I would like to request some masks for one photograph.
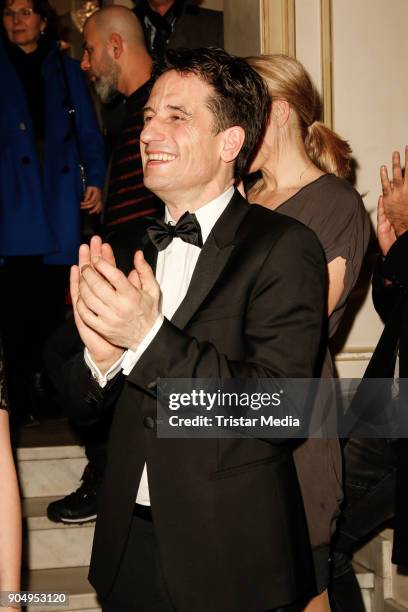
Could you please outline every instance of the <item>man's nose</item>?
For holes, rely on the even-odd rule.
[[[162,141],[165,137],[163,127],[159,119],[157,118],[151,118],[144,126],[140,136],[141,141],[146,144],[150,143],[154,141]]]
[[[80,66],[83,71],[87,71],[90,69],[90,65],[89,61],[88,54],[85,50],[84,52],[81,59]]]

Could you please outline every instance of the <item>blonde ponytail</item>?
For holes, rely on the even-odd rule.
[[[349,178],[350,174],[350,162],[352,152],[348,142],[339,137],[336,133],[319,121],[314,121],[307,129],[306,137],[304,141],[307,154],[316,166],[326,172],[332,173],[344,178]]]
[[[348,143],[318,120],[321,106],[319,96],[308,73],[300,62],[293,58],[279,54],[246,58],[251,67],[264,79],[273,100],[280,99],[286,100],[295,113],[298,121],[298,125],[307,153],[315,165],[325,172],[330,172],[347,179],[350,175],[351,148]]]

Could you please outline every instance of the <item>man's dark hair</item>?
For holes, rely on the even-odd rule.
[[[241,126],[245,132],[245,141],[235,163],[235,177],[241,176],[255,152],[263,134],[267,122],[270,104],[270,98],[267,88],[262,79],[248,64],[244,59],[230,55],[220,48],[211,47],[207,48],[168,50],[162,62],[155,67],[154,73],[156,77],[171,70],[175,70],[181,74],[194,74],[213,88],[214,94],[209,97],[207,104],[214,118],[214,126],[215,134],[233,126]]]

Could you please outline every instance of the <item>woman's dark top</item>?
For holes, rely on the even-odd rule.
[[[329,317],[328,326],[329,337],[333,336],[339,325],[344,312],[349,295],[357,280],[370,237],[370,222],[360,195],[347,181],[332,174],[325,174],[302,188],[298,192],[275,209],[278,212],[299,220],[314,231],[319,239],[324,251],[327,263],[341,256],[346,262],[346,267],[343,292],[335,309]],[[330,439],[323,436],[322,438],[311,438],[295,449],[294,458],[305,507],[312,547],[323,552],[320,561],[317,553],[315,557],[318,587],[319,592],[327,587],[328,576],[324,574],[324,565],[327,571],[328,545],[334,530],[342,499],[341,454],[337,438]],[[332,378],[334,374],[333,361],[327,349],[320,375],[323,378]],[[325,405],[324,390],[321,391],[316,407],[316,417],[320,419],[320,407]]]
[[[371,232],[369,218],[360,195],[347,181],[332,174],[325,174],[301,189],[293,196],[280,205],[276,211],[299,220],[315,232],[321,243],[328,263],[341,256],[346,262],[346,268],[343,291],[339,301],[329,318],[329,337],[333,336],[338,327],[346,306],[347,299],[357,280],[370,237]]]

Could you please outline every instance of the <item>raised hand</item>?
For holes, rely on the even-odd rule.
[[[381,166],[380,173],[383,195],[382,206],[386,217],[392,226],[397,238],[408,229],[408,177],[406,172],[403,177],[399,151],[394,151],[392,157],[392,183],[389,179],[386,165]],[[408,168],[408,145],[405,148],[405,168]]]
[[[77,302],[77,309],[78,315],[83,323],[110,344],[117,347],[128,348],[135,350],[142,340],[153,326],[159,314],[160,290],[151,268],[145,261],[141,252],[137,252],[135,256],[135,270],[131,272],[128,278],[113,265],[100,256],[92,257],[91,264],[82,268],[79,284],[79,298]]]
[[[98,236],[94,236],[91,240],[90,247],[87,245],[81,245],[79,252],[79,265],[71,267],[70,286],[71,296],[75,321],[79,333],[93,360],[102,372],[107,371],[119,358],[124,350],[113,345],[101,336],[85,323],[78,313],[78,303],[80,299],[79,287],[82,269],[91,265],[91,253],[94,257],[101,256],[105,257],[109,261],[111,265],[115,265],[113,253],[109,245],[103,245],[101,240]]]
[[[377,232],[378,242],[383,256],[386,256],[389,250],[394,243],[397,239],[397,237],[393,226],[392,226],[385,213],[384,207],[383,196],[379,197],[377,212]]]

